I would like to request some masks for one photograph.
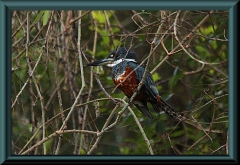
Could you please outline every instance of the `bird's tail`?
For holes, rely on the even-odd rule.
[[[166,113],[166,114],[175,119],[179,119],[182,118],[182,115],[178,112],[172,107],[164,101],[162,99],[159,95],[156,96],[157,100],[157,105],[156,104],[153,104],[153,106],[156,112],[157,112],[157,109],[161,108],[160,109]],[[158,110],[158,112],[159,113],[160,111]],[[156,107],[157,106],[158,106],[158,108]]]
[[[147,102],[145,102],[138,100],[134,100],[133,103],[141,112],[141,113],[151,119],[153,119],[153,117],[147,106]]]

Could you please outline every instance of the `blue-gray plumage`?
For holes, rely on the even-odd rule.
[[[88,64],[88,66],[106,65],[112,68],[112,79],[119,89],[123,91],[128,98],[132,97],[133,94],[137,88],[139,83],[142,79],[145,69],[145,68],[137,63],[137,55],[131,50],[121,47],[111,52],[107,58],[102,60],[96,61],[92,63]],[[148,102],[153,106],[154,110],[158,113],[162,110],[167,114],[174,118],[178,118],[182,116],[172,108],[172,107],[162,100],[157,89],[154,81],[151,74],[148,72],[145,80],[143,83],[143,85],[133,101],[133,103],[143,114],[152,119],[154,118],[148,108],[147,103]]]

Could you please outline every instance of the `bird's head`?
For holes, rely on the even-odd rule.
[[[101,60],[95,61],[91,63],[87,64],[87,66],[100,66],[105,65],[109,67],[113,67],[118,64],[124,61],[130,61],[137,62],[138,60],[137,61],[137,56],[132,50],[122,47],[119,48],[114,50],[109,54],[107,58]]]

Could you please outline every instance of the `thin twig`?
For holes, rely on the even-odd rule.
[[[190,146],[187,150],[189,150],[202,140],[206,137],[206,133],[205,135],[198,139],[194,144]]]
[[[136,123],[137,123],[138,126],[140,131],[141,132],[144,139],[146,143],[148,148],[151,155],[154,155],[151,145],[142,127],[138,119],[132,109],[128,106],[128,110],[130,111],[134,118]]]
[[[25,145],[18,154],[21,154],[23,151],[29,144],[39,132],[39,130],[43,128],[43,125],[41,125],[41,127],[40,125],[36,131],[35,129],[35,132]],[[48,124],[53,120],[60,116],[64,113],[72,109],[70,108],[72,107],[68,108],[59,113],[51,118],[52,119],[47,120],[44,124],[46,125]],[[94,100],[81,104],[77,104],[76,107],[81,107],[88,104],[94,103],[96,101],[102,101],[111,100],[108,98],[101,98],[103,99],[98,99]],[[119,106],[118,103],[117,105]],[[116,97],[115,99],[117,99]]]
[[[119,108],[120,104],[117,104],[111,112],[111,113],[107,119],[101,131],[101,132],[105,129],[106,129],[108,124],[109,124],[113,117],[117,109]],[[90,155],[94,150],[95,149],[96,149],[98,144],[100,141],[102,136],[98,136],[94,144],[91,148],[87,153],[87,155]]]
[[[105,9],[103,12],[106,19],[106,22],[109,29],[112,41],[113,46],[115,47],[114,39],[114,35],[113,30],[110,23],[109,18]]]
[[[81,21],[81,17],[82,18],[91,12],[91,10],[87,11],[84,13],[80,15],[78,15],[80,16],[72,20],[70,20],[69,24],[71,25],[73,23],[79,20]]]
[[[229,150],[228,146],[229,146],[228,142],[229,144],[228,137],[228,131],[227,131],[226,144],[226,155],[228,155],[229,151],[227,150]]]
[[[212,154],[216,152],[222,148],[226,146],[226,144],[225,144],[221,146],[215,150],[210,154]]]
[[[91,71],[90,76],[90,86],[88,92],[88,96],[86,102],[89,102],[92,91],[93,85],[93,75]],[[83,115],[82,129],[84,129],[86,125],[87,113],[88,108],[88,104],[86,104]],[[82,147],[82,145],[84,138],[84,134],[82,134],[81,136],[79,148],[78,154],[79,152],[79,155]],[[93,58],[95,56],[96,48],[96,40],[98,39],[94,38],[93,54]],[[80,26],[79,27],[81,32],[81,18],[79,21]],[[95,26],[95,37],[97,37],[97,33],[96,28]],[[80,10],[79,15],[80,18],[82,14],[82,13]]]
[[[160,25],[158,29],[152,45],[153,46],[150,53],[148,57],[148,59],[145,71],[144,72],[141,82],[139,84],[137,89],[134,93],[130,99],[129,103],[127,103],[125,105],[120,112],[119,112],[117,117],[114,123],[113,123],[104,129],[97,135],[98,137],[102,136],[102,134],[114,126],[118,123],[122,114],[126,109],[129,105],[130,102],[131,103],[133,101],[137,94],[137,90],[138,92],[141,88],[146,78],[147,72],[148,71],[147,68],[149,64],[150,58],[153,52],[159,44],[161,42],[156,43],[156,39],[157,40],[159,35],[158,34],[160,31],[162,25]],[[150,146],[149,141],[147,142],[146,140],[146,143],[148,143],[148,147]],[[150,150],[151,154],[154,154],[151,152]]]
[[[44,101],[43,97],[42,97],[41,93],[37,84],[37,82],[34,76],[33,76],[30,77],[32,78],[38,94],[40,99],[40,102],[42,110],[42,115],[43,131],[43,140],[45,137],[45,110],[43,101]],[[33,75],[33,71],[34,72],[30,64],[29,59],[28,53],[29,43],[29,14],[27,11],[27,33],[26,54],[26,58],[27,62],[29,65],[28,64],[29,69],[29,73],[31,73]],[[50,21],[46,35],[46,37],[44,45],[47,45],[47,38],[50,26],[51,26],[51,22]],[[46,145],[47,144],[43,143],[43,150],[45,156],[46,154]],[[52,20],[52,15],[51,18]]]
[[[97,132],[90,131],[86,130],[59,130],[57,131],[56,131],[52,134],[43,139],[37,143],[33,146],[29,148],[29,149],[22,153],[21,154],[21,155],[25,155],[31,151],[36,148],[40,145],[44,143],[50,139],[52,139],[52,138],[60,135],[66,133],[84,133],[93,134],[97,134]]]
[[[90,68],[94,75],[97,82],[102,90],[106,95],[108,97],[116,104],[117,104],[116,100],[113,99],[115,98],[111,98],[113,97],[109,94],[107,92],[101,83],[101,81],[100,81],[98,76],[92,68],[91,66]],[[86,56],[82,50],[81,51],[82,53],[87,62],[89,63],[89,62]]]

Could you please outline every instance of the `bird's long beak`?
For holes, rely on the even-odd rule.
[[[106,58],[101,60],[100,60],[92,62],[92,63],[87,64],[87,66],[101,66],[109,64],[113,62],[113,59],[111,58]]]

